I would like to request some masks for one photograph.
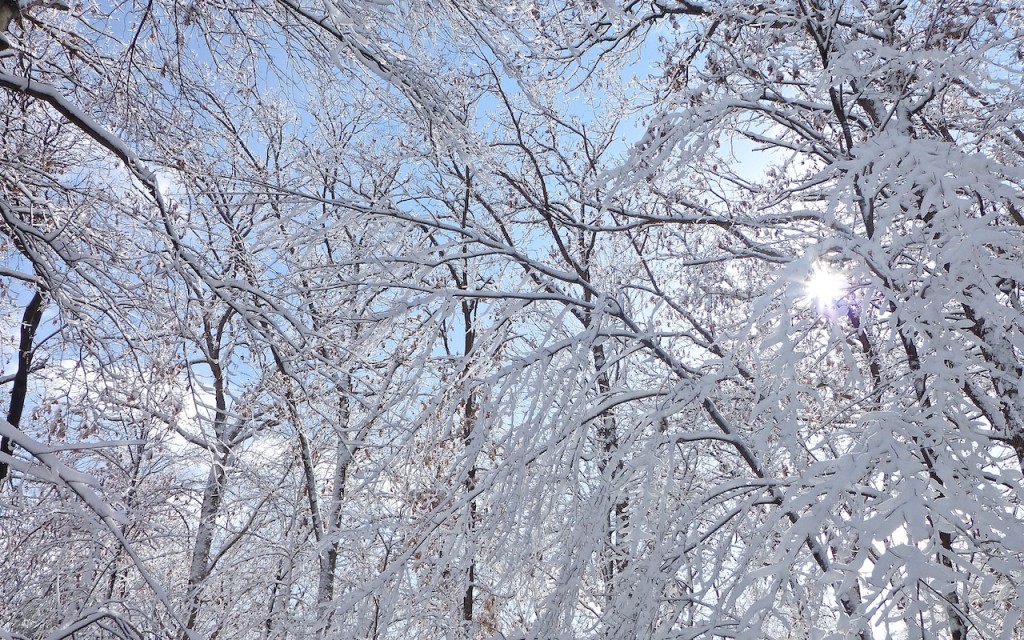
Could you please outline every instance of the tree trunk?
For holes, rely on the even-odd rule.
[[[190,599],[186,627],[187,631],[193,631],[203,599],[202,595],[203,583],[208,577],[210,569],[210,561],[217,517],[219,513],[226,481],[226,469],[230,459],[230,451],[225,451],[220,460],[214,462],[210,470],[204,491],[195,543],[191,559],[187,586]],[[188,637],[187,632],[182,635],[183,640]]]
[[[331,498],[324,532],[327,543],[320,555],[320,573],[318,583],[318,604],[325,604],[334,598],[335,575],[338,555],[338,542],[336,534],[341,525],[340,521],[348,469],[353,459],[353,452],[345,440],[343,434],[349,423],[350,411],[348,398],[343,395],[340,404],[336,459]],[[346,377],[347,392],[352,388]]]
[[[33,357],[33,343],[42,317],[43,301],[43,295],[41,291],[36,291],[25,309],[20,327],[18,359],[18,367],[14,378],[7,420],[14,427],[18,427],[22,416],[27,395],[27,385]],[[8,437],[4,436],[0,441],[0,453],[9,456],[13,454],[13,444]],[[0,458],[0,484],[6,478],[9,472],[9,464],[4,460]]]

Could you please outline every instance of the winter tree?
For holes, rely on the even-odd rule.
[[[157,0],[114,4],[23,2],[5,19],[0,65],[3,356],[6,414],[0,425],[1,632],[12,638],[950,638],[1019,638],[1024,608],[1024,540],[1017,534],[1024,467],[1022,376],[1024,16],[1013,2],[675,2],[437,3],[278,0],[180,3]]]

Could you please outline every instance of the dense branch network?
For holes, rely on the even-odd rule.
[[[0,557],[5,573],[0,635],[15,637],[331,638],[1013,638],[1020,636],[1024,547],[1018,540],[1024,458],[1022,255],[1024,130],[1021,9],[1011,2],[652,1],[535,3],[270,0],[188,3],[148,0],[101,8],[25,2],[0,17],[0,303],[7,325],[1,382],[10,395],[0,433]]]

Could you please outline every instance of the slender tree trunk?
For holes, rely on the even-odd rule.
[[[307,497],[311,513],[313,534],[318,546],[317,605],[321,608],[323,617],[317,624],[317,637],[324,638],[331,637],[331,620],[334,613],[328,609],[334,596],[339,547],[338,532],[341,526],[341,517],[349,468],[354,458],[355,450],[347,443],[344,435],[350,421],[350,407],[347,395],[342,394],[339,409],[339,421],[337,427],[338,442],[336,452],[334,477],[326,517],[322,513],[312,459],[312,451],[302,429],[293,402],[289,404],[300,441],[300,454],[304,471]],[[346,393],[351,393],[350,377],[346,374],[344,385]],[[361,439],[364,434],[361,430],[356,439]]]
[[[194,630],[202,601],[202,591],[203,583],[209,575],[213,540],[216,527],[216,521],[220,511],[226,479],[226,469],[230,460],[230,452],[225,450],[220,459],[214,462],[208,475],[201,506],[199,523],[197,528],[196,539],[191,559],[187,585],[190,597],[186,628],[189,632]],[[188,637],[187,632],[182,635],[183,639]]]
[[[606,532],[605,537],[610,555],[603,569],[606,586],[606,594],[609,599],[614,596],[614,580],[628,565],[628,558],[624,553],[624,546],[628,522],[628,498],[613,499],[614,503],[607,513]],[[619,444],[617,427],[614,416],[607,414],[600,417],[597,438],[601,449],[598,466],[603,475],[614,462],[608,481],[613,484],[623,471],[622,459],[618,454]],[[611,386],[607,368],[607,360],[603,346],[597,345],[592,348],[592,355],[597,373],[597,383],[599,392],[604,395],[610,393]],[[614,493],[614,488],[609,492]]]
[[[475,606],[477,573],[475,547],[475,532],[477,516],[477,503],[473,495],[476,489],[477,473],[475,456],[470,455],[479,409],[479,400],[475,389],[469,391],[462,410],[462,431],[463,449],[467,456],[467,475],[463,482],[463,490],[469,498],[466,510],[465,541],[468,564],[465,575],[465,588],[462,599],[460,633],[468,637],[473,635],[474,620],[476,616]],[[463,380],[468,378],[470,358],[473,354],[477,333],[478,302],[465,297],[461,303],[463,334],[462,354],[465,362]],[[465,228],[469,224],[472,196],[472,177],[468,165],[460,174],[465,182],[461,211],[461,223]],[[470,268],[466,259],[460,272],[454,263],[449,263],[448,268],[457,288],[469,292]]]
[[[341,525],[340,521],[349,467],[353,459],[353,451],[345,441],[344,434],[350,420],[350,409],[348,397],[343,394],[340,401],[339,413],[338,440],[335,469],[330,503],[324,531],[327,543],[320,555],[320,572],[318,584],[318,604],[325,604],[334,598],[335,577],[339,547],[339,542],[336,535]],[[346,393],[351,392],[351,383],[346,375]]]
[[[601,569],[602,577],[604,581],[606,599],[610,602],[615,594],[615,579],[628,565],[628,557],[625,553],[625,539],[628,526],[628,498],[616,499],[614,484],[623,471],[622,459],[618,452],[620,446],[615,418],[609,411],[597,417],[598,423],[596,435],[597,444],[600,450],[598,454],[598,469],[602,475],[608,474],[609,493],[612,503],[607,512],[605,522],[605,541],[608,557]],[[605,397],[611,393],[611,381],[608,369],[607,355],[602,344],[594,344],[591,348],[591,355],[595,369],[597,392]],[[577,316],[582,325],[588,329],[592,327],[595,319],[591,312]],[[589,290],[583,295],[586,302],[591,303],[595,297]],[[589,265],[583,271],[586,280],[590,280]]]
[[[467,507],[466,540],[466,549],[470,556],[468,560],[469,565],[466,571],[466,588],[463,595],[462,608],[462,619],[467,637],[471,635],[475,614],[475,585],[476,577],[475,538],[474,534],[477,516],[477,506],[475,498],[470,498]],[[467,495],[472,496],[476,488],[477,473],[475,456],[471,456],[473,433],[477,422],[479,409],[476,390],[471,390],[466,400],[463,411],[463,429],[462,433],[463,447],[467,455],[467,462],[469,466],[463,488]],[[463,354],[467,361],[474,349],[476,337],[476,320],[477,306],[475,302],[464,301],[462,305],[463,323]],[[463,285],[468,284],[464,278]]]
[[[194,630],[201,607],[203,583],[209,577],[213,542],[218,516],[220,512],[232,450],[232,444],[229,437],[225,372],[221,360],[221,341],[233,312],[228,310],[220,318],[215,328],[207,325],[204,334],[207,362],[212,372],[215,407],[213,430],[216,441],[212,454],[211,466],[204,489],[193,552],[191,558],[187,586],[189,596],[188,615],[182,635],[183,640]]]
[[[463,596],[462,613],[462,620],[471,627],[474,619],[474,607],[476,570],[475,553],[470,555],[467,573],[466,589]],[[467,451],[471,448],[472,431],[478,412],[476,395],[473,391],[467,400],[464,415],[464,425],[463,438],[464,446]],[[474,543],[474,533],[477,516],[477,505],[475,499],[470,499],[467,509],[467,550],[471,550]],[[470,467],[464,482],[464,489],[468,495],[475,491],[477,471],[474,460],[469,460]],[[471,338],[466,342],[472,342]]]
[[[278,619],[278,613],[287,610],[287,602],[294,579],[293,575],[295,569],[294,550],[298,548],[299,542],[307,536],[305,528],[299,524],[299,516],[297,511],[292,513],[287,529],[285,548],[287,552],[281,555],[276,563],[275,578],[270,591],[266,617],[264,621],[262,636],[263,640],[281,637],[282,633],[281,625]],[[299,488],[294,497],[295,504],[301,502],[303,488]]]
[[[126,509],[130,510],[136,507],[138,488],[140,483],[141,469],[145,451],[145,443],[134,448],[135,454],[132,463],[132,469],[130,479],[130,485],[125,500]],[[112,563],[112,569],[108,583],[107,592],[107,600],[113,599],[119,579],[123,580],[128,572],[128,568],[119,569],[119,563],[124,554],[124,547],[117,547]],[[129,524],[121,524],[120,531],[123,538],[128,540],[129,530]],[[125,587],[122,583],[121,596],[125,594]]]
[[[42,291],[36,291],[25,309],[20,327],[18,359],[18,366],[15,374],[8,413],[7,420],[14,427],[18,428],[23,413],[27,395],[28,378],[32,364],[34,339],[41,321],[43,306],[43,295]],[[8,437],[4,436],[0,441],[0,450],[4,455],[9,456],[13,454],[13,444]],[[9,464],[5,461],[0,459],[0,484],[6,478],[9,472]]]

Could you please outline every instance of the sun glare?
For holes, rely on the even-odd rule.
[[[847,295],[849,288],[849,282],[844,275],[821,266],[815,266],[805,284],[805,295],[810,300],[822,311],[835,308],[838,302]]]

